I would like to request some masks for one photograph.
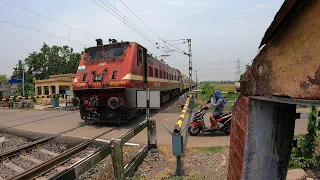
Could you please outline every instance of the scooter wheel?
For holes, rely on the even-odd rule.
[[[188,126],[188,131],[189,135],[194,136],[195,136],[199,135],[200,131],[200,128],[195,126],[190,126],[189,128]]]

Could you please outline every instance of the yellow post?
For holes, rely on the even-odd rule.
[[[173,134],[177,135],[180,134],[182,125],[183,123],[184,117],[185,119],[185,114],[186,114],[190,101],[191,97],[192,99],[192,94],[189,94],[184,106],[183,110],[182,110],[179,118],[174,129]]]

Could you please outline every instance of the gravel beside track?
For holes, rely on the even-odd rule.
[[[3,137],[5,141],[1,143],[0,144],[0,153],[2,153],[19,147],[25,144],[29,143],[29,142],[26,138],[20,137],[13,135],[4,133],[0,133],[0,138]]]

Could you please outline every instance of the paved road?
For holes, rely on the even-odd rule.
[[[7,130],[24,130],[33,132],[52,133],[57,133],[78,126],[84,122],[80,118],[79,111],[55,111],[33,110],[0,109],[0,132]],[[157,121],[157,136],[158,144],[163,145],[171,145],[171,137],[162,124],[166,123],[171,130],[174,126],[179,115],[178,113],[171,114],[165,113],[160,113],[152,115]],[[230,140],[229,137],[221,133],[217,132],[215,133],[210,133],[202,134],[197,137],[189,137],[188,146],[205,146],[228,145]],[[114,127],[115,126],[97,126],[86,126],[66,134],[67,136],[87,138],[93,137],[105,131]],[[103,136],[101,139],[108,140],[115,138],[127,132],[145,119],[145,116],[140,116],[128,124],[122,126],[116,130]],[[295,134],[306,133],[307,122],[305,119],[300,119],[296,121]],[[130,141],[131,143],[146,144],[147,140],[147,132],[144,130]],[[209,117],[209,113],[206,118],[207,120]],[[301,117],[307,117],[306,115]]]

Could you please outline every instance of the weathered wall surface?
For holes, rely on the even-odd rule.
[[[248,127],[248,131],[245,146],[245,155],[243,169],[243,179],[253,180],[260,179],[286,179],[287,171],[291,149],[292,149],[292,142],[294,133],[295,121],[295,105],[291,105],[257,100],[250,100],[251,108],[252,109],[249,116]]]
[[[313,4],[308,6],[298,13],[294,15],[292,19],[281,26],[269,43],[265,46],[254,60],[252,65],[241,82],[241,91],[242,95],[285,96],[293,98],[316,99],[320,99],[320,17],[320,1],[315,1]]]
[[[249,118],[250,108],[251,110],[250,106],[249,99],[243,96],[240,96],[237,100],[234,107],[233,112],[233,116],[231,128],[230,145],[229,159],[228,168],[228,180],[235,180],[240,179],[243,175],[242,169],[243,167],[244,157],[245,143],[247,131],[247,122]]]

